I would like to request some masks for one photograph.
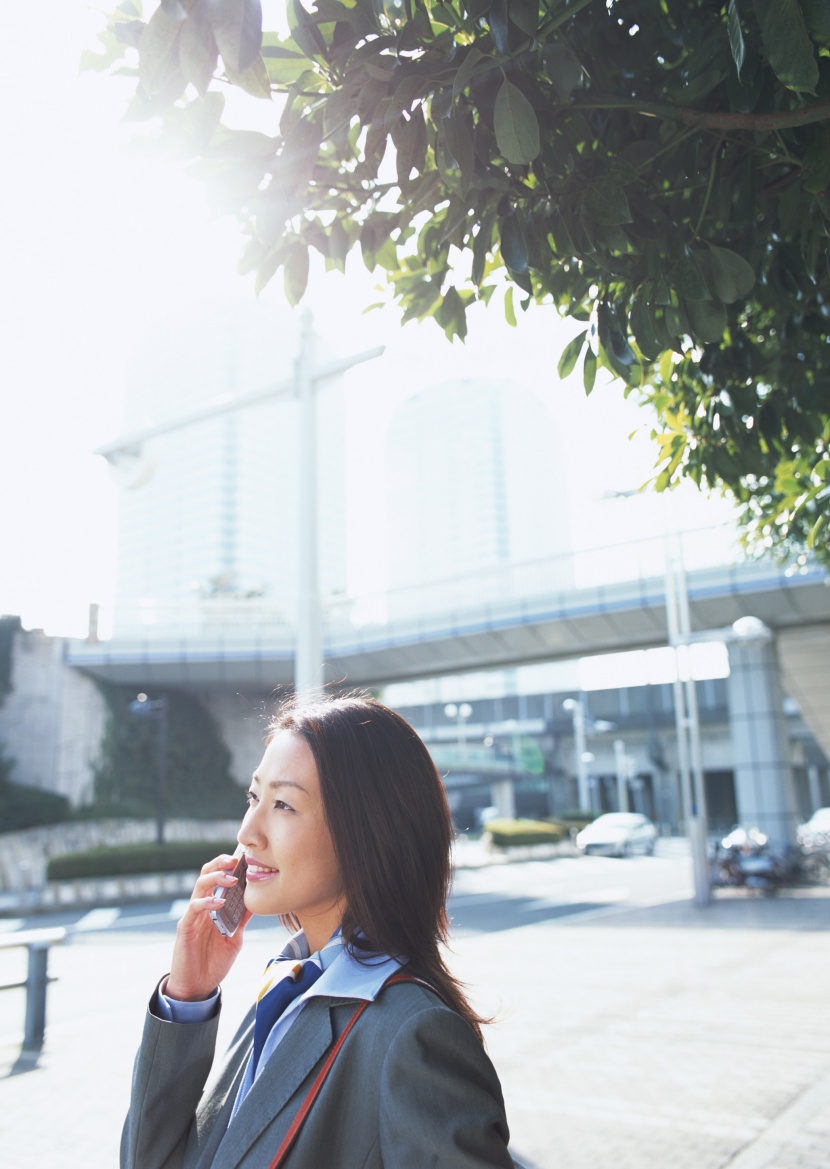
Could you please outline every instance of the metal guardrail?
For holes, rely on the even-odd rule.
[[[46,1011],[46,998],[48,983],[57,980],[48,975],[48,956],[50,947],[65,941],[67,930],[61,927],[17,932],[0,936],[0,950],[24,947],[28,949],[28,966],[26,981],[0,984],[0,990],[27,989],[23,1050],[39,1050],[42,1046],[45,1033]]]

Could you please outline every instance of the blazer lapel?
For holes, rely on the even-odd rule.
[[[309,999],[288,1032],[268,1060],[224,1135],[210,1164],[216,1169],[235,1169],[258,1137],[278,1117],[278,1122],[274,1130],[274,1154],[293,1117],[293,1112],[280,1116],[286,1104],[332,1044],[334,1039],[328,1001],[321,997]]]

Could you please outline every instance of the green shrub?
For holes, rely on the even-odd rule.
[[[111,847],[103,847],[57,856],[50,859],[47,869],[47,878],[51,880],[72,879],[197,870],[205,863],[222,853],[234,853],[236,841],[189,841],[187,842],[145,843]]]
[[[8,832],[62,822],[71,819],[72,815],[70,803],[66,796],[34,787],[16,783],[4,777],[0,766],[0,832]],[[0,757],[0,765],[4,761]]]
[[[567,834],[566,826],[553,821],[537,821],[522,819],[498,819],[487,822],[486,829],[495,845],[499,847],[511,847],[534,844],[549,843],[559,843]]]
[[[577,809],[568,809],[557,814],[556,820],[575,832],[580,830],[593,822],[597,814],[589,810],[576,808]]]

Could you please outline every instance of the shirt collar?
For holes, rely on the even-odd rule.
[[[286,1014],[291,1013],[291,1008],[313,997],[358,998],[373,1002],[387,979],[403,966],[403,961],[384,955],[374,954],[358,959],[345,945],[340,928],[321,950],[311,955],[306,937],[302,930],[292,936],[274,961],[292,960],[297,961],[311,960],[321,967],[323,975],[286,1010]]]

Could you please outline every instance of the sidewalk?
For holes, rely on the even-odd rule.
[[[721,897],[705,911],[685,903],[555,920],[458,938],[450,964],[472,988],[480,1011],[499,1016],[486,1038],[504,1087],[516,1158],[528,1169],[823,1169],[830,1163],[830,888],[786,892],[776,898]],[[22,992],[0,994],[0,1159],[4,1169],[28,1169],[33,1164],[71,1169],[105,1169],[117,1165],[117,1145],[144,1004],[157,976],[167,968],[171,938],[152,935],[89,934],[53,951],[52,970],[60,979],[51,989],[46,1046],[38,1059],[20,1059],[18,1034],[22,1027]],[[230,1038],[255,976],[274,947],[268,930],[254,934],[226,983],[220,1043]]]

